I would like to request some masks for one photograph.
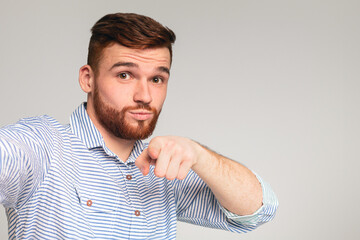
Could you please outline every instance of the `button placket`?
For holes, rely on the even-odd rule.
[[[145,216],[143,212],[141,211],[143,210],[139,196],[138,181],[139,179],[133,177],[136,176],[136,171],[138,171],[137,167],[133,164],[131,166],[130,164],[129,170],[131,175],[130,175],[132,180],[131,183],[131,193],[133,193],[132,198],[133,198],[134,208],[134,213],[135,217],[140,218],[144,218]]]
[[[155,224],[150,223],[149,219],[147,215],[147,210],[146,206],[142,200],[142,199],[141,195],[144,189],[143,190],[145,184],[144,177],[134,163],[130,163],[129,166],[128,170],[132,177],[132,180],[130,181],[125,180],[129,191],[129,195],[131,195],[132,203],[132,220],[133,224],[135,222],[142,225],[143,227],[148,229],[149,233],[155,231],[157,225]]]
[[[120,183],[119,186],[122,190],[123,192],[123,196],[126,200],[126,203],[132,206],[132,200],[129,191],[129,184],[131,184],[127,179],[127,177],[129,174],[130,173],[128,168],[126,164],[122,163],[118,165],[119,169],[121,173],[121,177],[119,178],[118,179]]]

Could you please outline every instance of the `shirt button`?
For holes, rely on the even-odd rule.
[[[133,179],[132,178],[132,176],[130,175],[126,175],[126,179],[129,180]]]
[[[88,207],[92,206],[92,201],[90,200],[87,201],[87,206],[90,206]]]
[[[136,210],[135,213],[136,216],[140,216],[140,211],[138,210]]]

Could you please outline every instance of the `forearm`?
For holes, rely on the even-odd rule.
[[[183,180],[191,168],[210,188],[213,193],[222,206],[232,213],[242,216],[252,214],[262,206],[262,187],[256,176],[248,169],[244,166],[236,162],[226,158],[214,152],[187,138],[171,136],[165,137],[156,137],[151,140],[148,147],[138,158],[135,163],[144,175],[149,174],[150,164],[155,165],[154,174],[158,177],[164,177],[169,180],[178,179]]]
[[[232,213],[239,215],[250,215],[260,208],[262,204],[262,188],[256,176],[247,168],[239,163],[218,154],[200,145],[199,146],[199,158],[192,168],[203,180],[210,188],[221,205]]]

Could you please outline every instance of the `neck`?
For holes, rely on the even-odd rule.
[[[102,135],[106,146],[114,153],[124,162],[126,162],[131,153],[132,150],[135,143],[135,140],[127,140],[119,138],[109,133],[104,128],[102,132],[97,125],[95,125],[99,130],[101,134]],[[102,126],[99,127],[102,128]]]

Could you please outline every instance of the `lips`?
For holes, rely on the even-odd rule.
[[[140,110],[136,111],[138,110],[133,110],[128,112],[133,119],[140,121],[144,121],[150,119],[153,115],[153,113],[149,111]]]

